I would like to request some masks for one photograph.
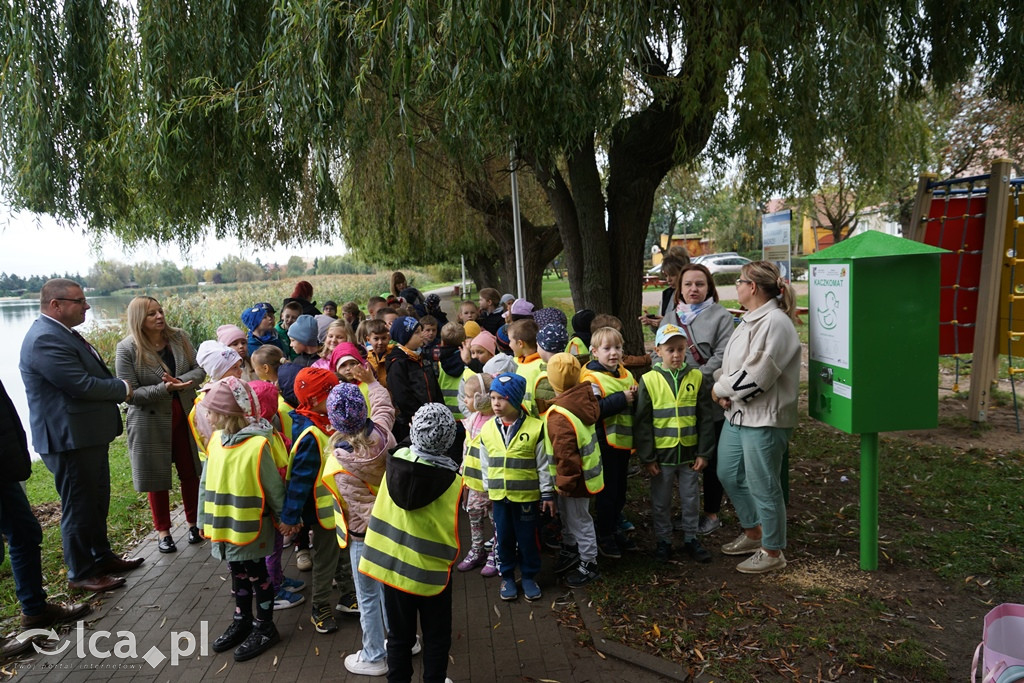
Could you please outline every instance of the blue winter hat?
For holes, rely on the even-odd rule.
[[[549,307],[534,311],[533,317],[540,330],[550,324],[559,324],[563,327],[567,327],[567,319],[565,313],[557,308]]]
[[[520,375],[513,373],[503,373],[493,378],[489,390],[503,395],[507,400],[521,410],[523,410],[522,402],[526,391],[526,379]]]
[[[497,347],[501,352],[510,354],[511,352],[510,340],[507,328],[507,324],[502,324],[495,335]]]
[[[278,373],[278,386],[281,397],[293,408],[298,407],[299,402],[294,392],[294,384],[297,374],[304,367],[295,363],[283,363],[279,366]]]
[[[288,329],[288,337],[306,346],[315,347],[320,345],[318,338],[318,326],[314,317],[308,314],[304,314],[299,316],[296,320]]]
[[[563,352],[568,344],[568,334],[565,326],[557,323],[550,323],[541,328],[538,332],[537,337],[537,343],[540,348],[547,352],[556,353]]]
[[[243,323],[249,331],[255,330],[257,326],[261,323],[268,313],[273,313],[274,309],[268,302],[257,303],[243,311],[241,315],[241,319]]]
[[[395,319],[392,323],[390,331],[391,336],[394,341],[403,346],[407,344],[416,330],[420,325],[418,320],[409,316],[403,316]]]

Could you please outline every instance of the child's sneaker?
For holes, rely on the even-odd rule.
[[[480,573],[484,578],[490,578],[498,575],[498,571],[495,550],[492,548],[490,552],[488,553],[485,564]]]
[[[303,595],[292,592],[282,587],[278,592],[275,597],[273,608],[275,610],[282,610],[298,606],[304,603],[305,599]]]
[[[297,551],[296,556],[296,566],[301,571],[311,571],[312,567],[312,563],[311,554],[309,549],[302,549]]]
[[[596,562],[579,562],[575,569],[565,576],[565,581],[567,585],[574,588],[580,587],[600,578]]]
[[[553,571],[557,575],[565,574],[575,568],[580,562],[580,557],[577,548],[573,546],[562,545]]]
[[[713,560],[710,552],[704,548],[698,539],[694,539],[684,542],[683,549],[692,559],[699,563],[709,563]]]
[[[292,592],[298,592],[303,590],[306,586],[305,582],[301,580],[285,577],[281,587]]]
[[[655,552],[655,559],[659,562],[664,563],[670,561],[672,553],[672,547],[670,542],[658,540]]]
[[[213,642],[211,649],[215,652],[220,653],[236,647],[245,641],[251,632],[253,625],[253,621],[251,617],[246,618],[239,618],[233,619],[226,631]]]
[[[598,537],[598,549],[601,556],[613,559],[620,559],[622,556],[622,552],[618,545],[614,536]]]
[[[525,599],[530,602],[538,600],[542,597],[542,593],[540,587],[534,579],[522,578],[521,582],[523,589],[523,594]]]
[[[617,528],[618,532],[623,533],[632,533],[635,529],[635,525],[631,522],[623,515],[620,515]]]
[[[279,633],[272,621],[257,622],[244,642],[235,649],[233,659],[237,662],[243,662],[258,656],[280,641]]]
[[[471,547],[465,557],[457,566],[458,571],[465,572],[475,568],[486,562],[487,558],[482,548]]]
[[[362,659],[362,649],[355,653],[347,656],[344,661],[344,665],[347,671],[357,675],[372,676],[383,676],[387,674],[388,668],[386,656],[377,662],[368,662]]]
[[[411,649],[410,654],[414,656],[422,652],[422,640],[421,636],[417,633],[416,639]],[[388,640],[386,637],[384,643],[385,651],[387,648]]]
[[[336,607],[337,611],[348,614],[359,614],[359,609],[357,595],[354,591],[343,594],[339,599],[339,601]]]
[[[317,632],[324,634],[334,633],[338,630],[338,626],[333,611],[329,605],[314,605],[312,612],[311,621],[314,625]]]
[[[500,587],[500,598],[505,601],[510,601],[518,599],[518,590],[514,578],[503,578]]]
[[[717,517],[713,518],[703,515],[702,515],[699,520],[697,532],[700,535],[708,535],[721,527],[721,520]]]

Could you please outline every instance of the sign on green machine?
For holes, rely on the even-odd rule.
[[[808,383],[810,416],[850,434],[861,434],[861,568],[877,569],[878,507],[878,432],[933,428],[937,425],[938,395],[939,256],[946,250],[874,231],[868,231],[809,256],[809,364]]]

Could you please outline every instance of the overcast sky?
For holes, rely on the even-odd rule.
[[[128,251],[111,238],[106,239],[97,251],[81,229],[60,228],[51,218],[25,212],[13,215],[0,206],[0,272],[12,273],[22,276],[74,273],[86,274],[93,263],[102,259],[118,260],[126,263],[171,260],[180,267],[186,265],[204,269],[211,268],[227,256],[234,254],[253,262],[258,258],[264,263],[286,263],[290,255],[298,255],[310,260],[318,255],[338,255],[348,251],[340,239],[331,244],[298,247],[290,246],[267,250],[244,249],[234,238],[221,240],[209,239],[183,253],[178,246],[173,244],[160,247],[149,245]]]

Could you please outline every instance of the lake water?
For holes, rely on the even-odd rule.
[[[39,299],[29,300],[0,300],[0,355],[8,360],[0,365],[0,381],[12,399],[24,426],[34,458],[38,458],[31,442],[31,431],[29,425],[29,411],[20,372],[18,367],[22,343],[25,335],[39,314]],[[119,297],[105,296],[103,297],[89,297],[90,308],[86,313],[86,323],[76,328],[88,339],[90,329],[106,322],[116,321],[123,317],[131,296]],[[109,365],[113,363],[113,358],[105,358]]]

